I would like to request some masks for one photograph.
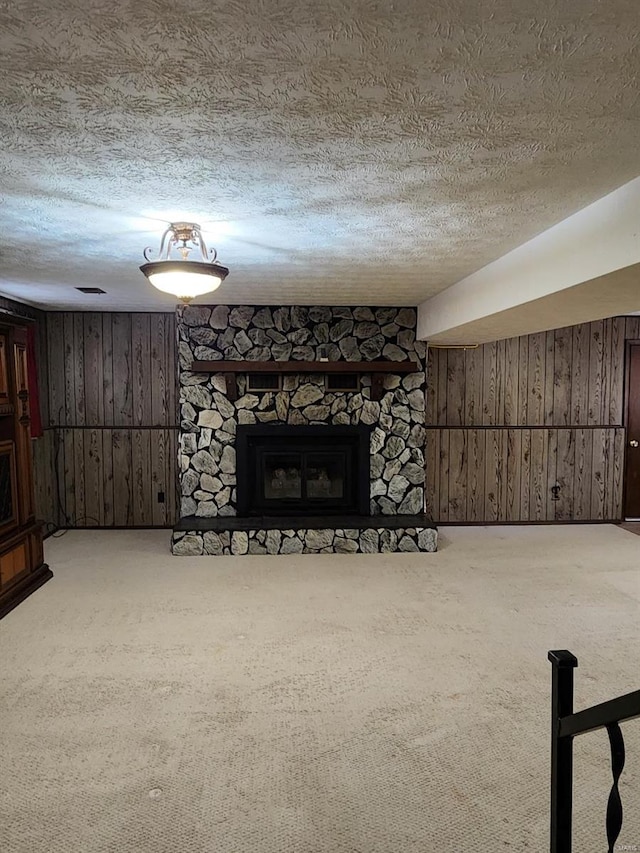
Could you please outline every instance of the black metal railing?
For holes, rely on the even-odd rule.
[[[635,718],[640,716],[640,690],[616,698],[574,713],[573,702],[574,669],[578,666],[577,658],[568,650],[558,650],[547,653],[552,665],[552,736],[551,759],[551,832],[550,853],[572,853],[573,737],[606,727],[610,744],[613,782],[606,809],[606,828],[608,844],[608,853],[612,853],[622,827],[623,813],[622,804],[617,784],[624,767],[625,757],[624,741],[619,723]]]

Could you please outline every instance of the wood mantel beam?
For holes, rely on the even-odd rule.
[[[237,373],[296,373],[300,374],[319,373],[352,373],[368,374],[383,373],[406,374],[418,372],[423,369],[420,364],[411,360],[394,362],[390,361],[258,361],[223,360],[219,361],[194,361],[191,366],[191,371],[197,373],[220,373],[224,374]]]
[[[233,402],[238,399],[238,391],[236,374],[240,373],[317,374],[372,374],[371,399],[377,401],[381,399],[384,388],[384,374],[409,374],[421,371],[421,365],[411,360],[397,362],[387,361],[248,361],[233,360],[221,361],[194,361],[191,366],[192,373],[220,373],[225,376],[228,398]]]

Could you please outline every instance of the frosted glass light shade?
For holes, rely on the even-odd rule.
[[[184,261],[177,261],[160,261],[152,262],[142,265],[140,269],[154,287],[161,291],[174,295],[179,299],[186,300],[211,292],[217,289],[229,272],[227,268],[215,263]]]

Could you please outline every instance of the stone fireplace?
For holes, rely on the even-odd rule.
[[[424,516],[425,345],[415,339],[416,313],[412,308],[220,306],[187,306],[178,310],[180,405],[180,467],[181,517],[173,533],[173,554],[281,553],[436,550],[436,530]]]

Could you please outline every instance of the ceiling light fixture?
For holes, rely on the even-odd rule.
[[[186,222],[171,223],[163,235],[157,259],[153,260],[149,257],[150,247],[144,250],[145,263],[139,268],[154,287],[164,292],[169,293],[186,303],[196,297],[216,290],[229,273],[229,269],[216,263],[216,250],[211,250],[211,260],[198,224]],[[201,259],[195,261],[189,260],[189,253],[194,249],[198,249]],[[174,248],[181,257],[177,259],[169,257]]]

